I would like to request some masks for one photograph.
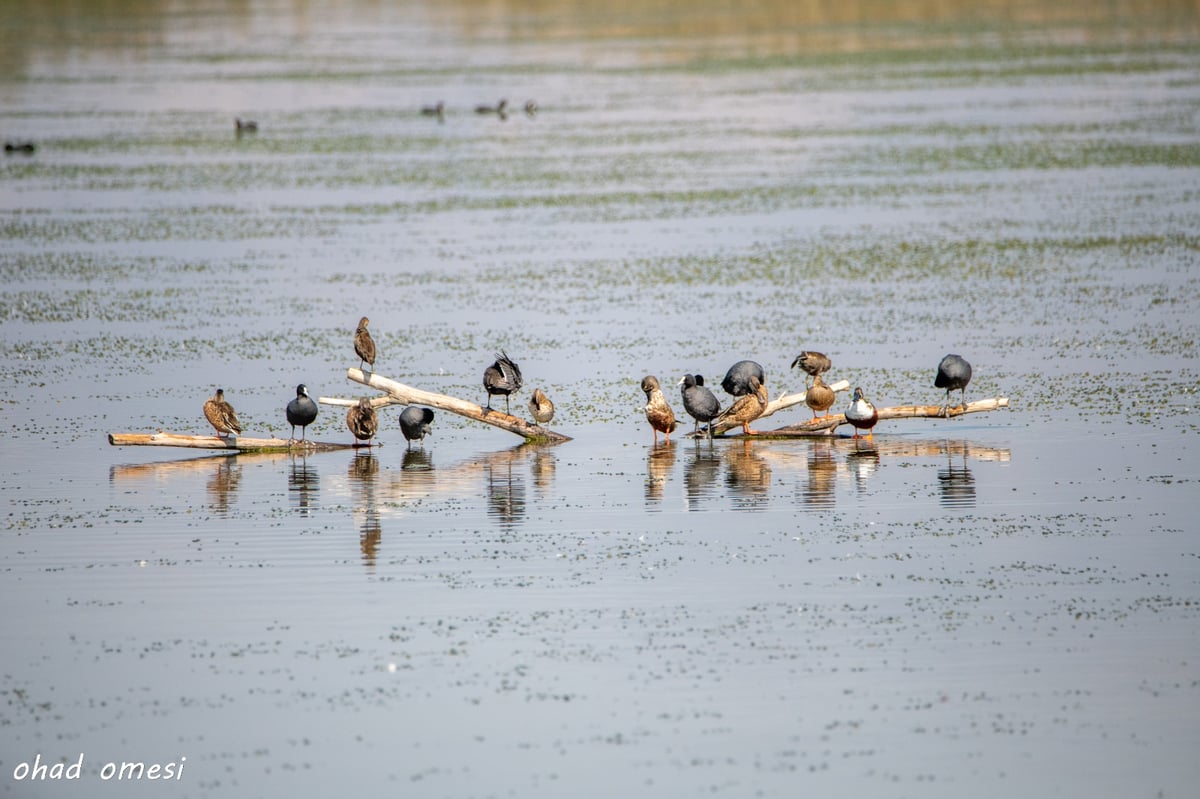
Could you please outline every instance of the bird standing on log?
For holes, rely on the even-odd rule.
[[[291,440],[294,440],[294,427],[300,425],[302,429],[302,442],[305,435],[305,428],[316,419],[318,412],[318,406],[311,398],[305,385],[301,384],[296,387],[296,397],[289,402],[286,407],[286,419],[292,425]]]
[[[878,420],[878,413],[874,406],[864,395],[862,389],[856,387],[853,394],[851,406],[845,413],[845,417],[855,429],[854,439],[860,438],[858,430],[867,430],[867,437],[873,438],[873,428]]]
[[[540,388],[535,388],[528,405],[531,414],[538,425],[548,423],[553,419],[555,411],[554,404],[544,393]]]
[[[721,412],[720,404],[713,393],[704,384],[702,375],[685,374],[680,382],[682,399],[685,411],[695,419],[694,433],[698,433],[699,424],[703,422],[707,424],[708,439],[712,438],[711,422]]]
[[[217,388],[215,395],[206,401],[203,407],[203,411],[206,418],[215,429],[218,436],[223,438],[231,434],[241,434],[242,428],[234,409],[224,398],[223,388]]]
[[[972,367],[965,359],[956,354],[948,354],[940,362],[933,387],[946,389],[945,402],[942,413],[945,418],[949,416],[949,395],[952,390],[961,390],[962,406],[965,411],[965,389],[972,377]]]
[[[753,360],[742,360],[730,367],[722,381],[722,388],[732,396],[739,397],[754,393],[755,389],[750,388],[749,380],[752,376],[756,378],[759,384],[765,384],[766,380],[764,371],[762,366]]]
[[[496,361],[484,371],[483,383],[488,396],[486,408],[488,412],[493,410],[490,405],[491,397],[495,395],[501,395],[505,397],[506,403],[506,413],[509,413],[509,396],[519,390],[523,384],[523,380],[519,366],[509,358],[502,349],[496,356]]]
[[[399,419],[400,427],[405,438],[409,443],[408,445],[411,449],[411,442],[415,440],[421,440],[427,435],[432,435],[430,426],[434,419],[434,413],[433,409],[409,405],[401,413]]]
[[[364,364],[370,365],[372,373],[376,358],[376,346],[368,330],[369,318],[365,316],[360,319],[353,340],[355,352],[360,358],[360,370]]]
[[[825,354],[814,351],[802,351],[791,364],[791,368],[796,368],[797,366],[808,375],[815,378],[832,367],[831,361]],[[807,378],[806,379],[806,385],[808,385]]]
[[[813,375],[813,384],[805,391],[805,403],[813,412],[813,418],[816,419],[818,411],[822,412],[822,416],[827,416],[829,410],[835,402],[835,392],[823,382],[820,372]]]
[[[347,426],[357,440],[367,442],[366,446],[370,446],[370,442],[378,430],[378,417],[368,398],[363,397],[359,399],[358,404],[350,407],[346,417]]]
[[[663,395],[659,382],[655,376],[647,375],[641,382],[641,387],[645,394],[647,402],[644,408],[647,420],[650,424],[654,433],[654,443],[657,444],[658,432],[664,433],[666,442],[669,443],[669,435],[678,427],[673,411]]]
[[[748,424],[760,417],[766,409],[768,402],[768,393],[766,387],[755,374],[749,374],[746,384],[748,392],[740,397],[716,418],[716,422],[730,422],[741,425],[744,433],[748,435],[754,435],[758,432],[751,429]]]

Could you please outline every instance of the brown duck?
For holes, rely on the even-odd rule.
[[[366,446],[370,446],[370,441],[376,433],[378,428],[378,417],[368,398],[363,397],[359,399],[358,404],[350,407],[347,413],[346,421],[348,427],[357,440],[367,442]]]
[[[222,388],[217,388],[215,395],[207,400],[202,408],[206,418],[215,429],[218,436],[224,437],[230,434],[240,434],[242,429],[234,408],[225,400]]]
[[[747,381],[747,386],[749,393],[739,397],[734,403],[717,417],[714,423],[731,422],[741,425],[744,433],[748,435],[755,435],[757,431],[750,429],[749,423],[760,417],[765,410],[768,402],[768,395],[766,387],[761,383],[756,375],[750,375]]]
[[[813,375],[813,385],[805,392],[805,403],[813,412],[813,418],[817,418],[818,411],[824,417],[835,402],[835,392],[823,382],[820,373]]]
[[[540,388],[535,388],[528,405],[530,412],[534,419],[539,424],[544,424],[548,423],[553,419],[555,410],[554,405],[550,399],[542,392]]]
[[[668,443],[670,434],[678,427],[673,411],[663,395],[659,382],[655,376],[647,375],[641,382],[641,387],[646,396],[645,415],[654,432],[654,441],[657,445],[658,432],[663,432]]]
[[[369,318],[364,315],[359,322],[354,337],[354,349],[361,359],[360,369],[364,363],[370,366],[372,372],[376,358],[376,346],[368,330]]]

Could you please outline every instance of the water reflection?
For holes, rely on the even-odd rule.
[[[769,498],[772,471],[767,459],[755,451],[755,442],[745,439],[736,442],[726,451],[726,483],[732,495],[734,508],[744,510],[758,510],[765,507]]]
[[[667,482],[674,466],[676,456],[675,443],[668,440],[654,443],[649,451],[647,462],[647,477],[645,485],[645,497],[647,504],[656,504],[661,502]]]
[[[347,475],[351,489],[353,505],[353,515],[360,533],[360,548],[364,563],[369,567],[374,567],[378,550],[382,539],[382,530],[376,492],[379,473],[379,461],[372,452],[360,450],[356,452],[348,467]]]
[[[488,511],[489,516],[499,521],[503,527],[512,527],[523,521],[526,513],[526,495],[524,477],[520,470],[514,468],[514,459],[510,457],[502,457],[488,460],[485,464],[484,474]]]
[[[848,470],[856,489],[860,494],[865,492],[869,481],[878,470],[880,463],[880,451],[871,443],[867,443],[857,440],[853,451],[848,454],[846,459]]]
[[[712,495],[721,469],[721,455],[711,440],[701,439],[693,439],[694,444],[692,452],[684,465],[684,480],[688,511],[700,510],[701,500]]]
[[[406,472],[430,471],[434,468],[433,463],[432,454],[421,448],[416,449],[408,448],[404,454],[401,469]]]
[[[235,456],[217,459],[217,468],[209,478],[206,485],[210,508],[218,515],[228,515],[233,500],[236,496],[237,491],[242,475],[242,467]]]
[[[808,458],[806,471],[807,481],[800,493],[802,501],[811,508],[818,509],[832,508],[835,503],[835,494],[838,466],[832,442],[824,440],[812,442]]]
[[[300,455],[292,457],[288,477],[288,495],[290,500],[302,516],[308,516],[316,505],[319,487],[319,480],[316,467],[308,463],[307,457]]]
[[[533,457],[531,468],[534,484],[540,497],[544,498],[549,496],[554,483],[557,465],[555,456],[552,450],[543,446],[537,446]]]
[[[946,446],[947,466],[939,469],[937,475],[942,507],[953,508],[975,507],[976,493],[974,477],[967,463],[969,445],[965,441],[953,442],[947,441]],[[961,460],[961,464],[956,467],[955,462],[956,454]]]

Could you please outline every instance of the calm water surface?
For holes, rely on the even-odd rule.
[[[0,23],[0,137],[38,147],[0,159],[1,513],[0,793],[11,796],[285,796],[342,793],[409,796],[1191,796],[1200,777],[1200,456],[1196,456],[1200,219],[1200,17],[1179,3],[1129,3],[1045,15],[1039,6],[844,4],[820,14],[788,3],[643,5],[276,3],[9,4]],[[107,432],[206,433],[201,403],[220,384],[252,435],[288,434],[282,408],[302,381],[319,397],[354,397],[352,327],[366,313],[379,346],[378,373],[424,388],[482,402],[481,372],[503,347],[527,378],[514,410],[540,385],[557,403],[561,446],[522,445],[510,434],[441,412],[423,446],[406,448],[393,410],[383,411],[379,448],[295,456],[109,446]],[[939,403],[932,374],[943,353],[960,352],[976,367],[966,398],[1008,397],[1008,409],[954,419],[882,421],[873,439],[651,441],[638,382],[656,373],[679,415],[678,377],[701,372],[715,386],[730,363],[748,356],[764,364],[772,397],[804,387],[790,361],[804,348],[832,355],[831,379],[862,386],[878,406]],[[124,762],[170,765],[170,784],[102,778]],[[347,442],[343,409],[324,405],[310,438]],[[78,780],[30,780],[34,760],[81,766]],[[765,431],[808,418],[802,406],[755,423]],[[259,132],[235,136],[234,117],[256,119]],[[473,112],[506,97],[508,117]],[[443,101],[442,119],[418,110]]]

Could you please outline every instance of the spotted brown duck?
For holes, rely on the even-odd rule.
[[[365,316],[360,319],[353,340],[355,353],[360,356],[360,370],[364,363],[370,366],[372,372],[376,358],[376,347],[368,329],[370,319]]]
[[[365,446],[370,446],[370,442],[378,430],[378,417],[368,398],[363,397],[359,399],[358,404],[350,407],[346,417],[347,426],[357,440],[367,442]]]
[[[748,424],[760,417],[766,409],[768,402],[768,393],[765,385],[761,383],[756,375],[752,374],[748,378],[746,384],[748,392],[740,397],[716,418],[715,422],[729,422],[741,425],[744,433],[748,435],[754,435],[758,432],[751,429]]]
[[[650,424],[654,433],[654,441],[657,445],[658,433],[662,431],[668,443],[670,434],[678,427],[673,411],[663,395],[659,382],[655,376],[647,375],[641,382],[641,388],[645,393],[647,402],[644,408],[647,420]]]
[[[225,399],[223,389],[217,388],[215,395],[207,400],[203,407],[204,414],[209,423],[215,428],[218,436],[225,437],[231,434],[240,434],[243,430],[234,409]]]

